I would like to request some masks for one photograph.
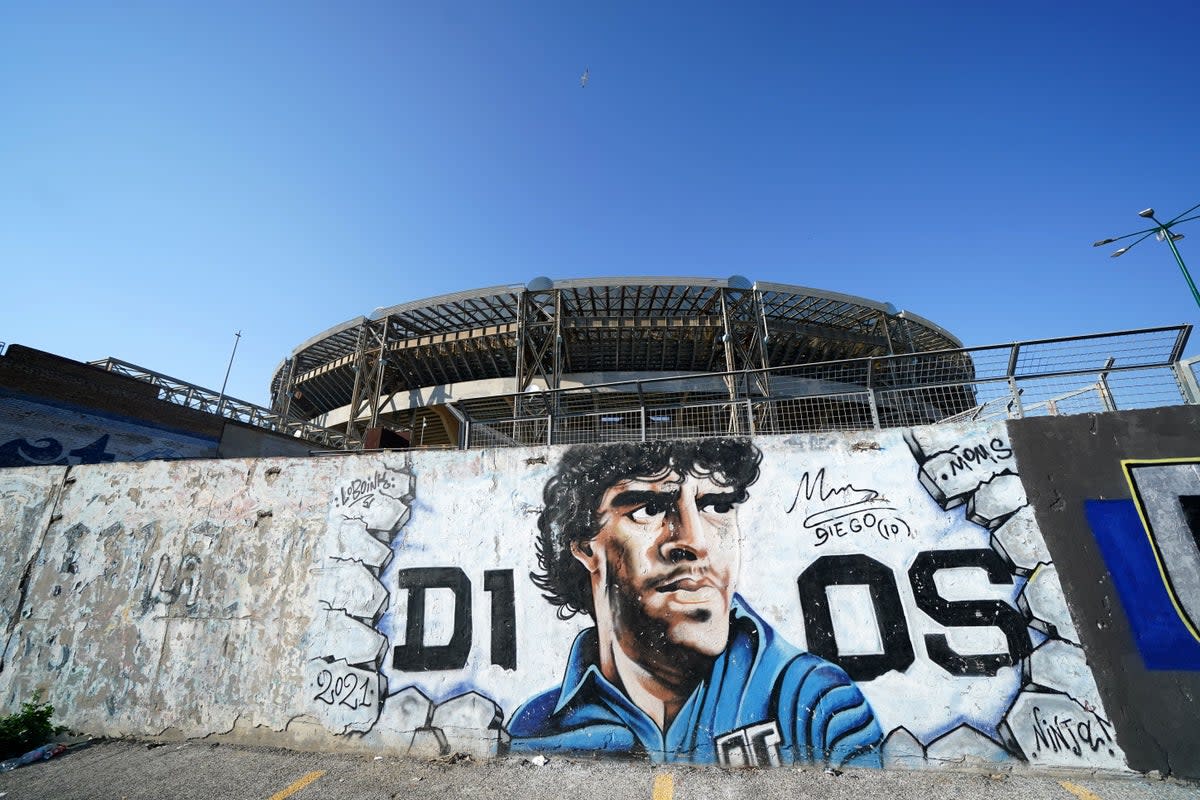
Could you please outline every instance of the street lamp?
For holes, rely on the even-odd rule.
[[[1137,236],[1141,236],[1132,243],[1117,250],[1110,255],[1114,258],[1121,256],[1153,233],[1159,241],[1166,240],[1187,282],[1197,306],[1200,307],[1200,294],[1175,244],[1179,240],[1184,238],[1184,234],[1171,232],[1172,227],[1185,222],[1200,218],[1200,214],[1191,216],[1184,216],[1200,208],[1199,203],[1166,223],[1161,222],[1157,219],[1153,208],[1148,208],[1138,213],[1140,217],[1151,220],[1155,223],[1153,227],[1116,237],[1103,239],[1093,243],[1094,248]]]

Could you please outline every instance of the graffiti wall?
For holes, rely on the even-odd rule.
[[[0,392],[0,468],[39,465],[73,465],[174,458],[214,457],[217,453],[218,437],[208,438],[149,424],[144,420],[125,419],[63,404]]]
[[[340,458],[110,465],[72,469],[21,525],[43,531],[25,565],[21,601],[10,615],[0,694],[9,706],[40,686],[77,727],[103,733],[277,732],[280,740],[411,754],[600,753],[729,766],[932,766],[995,763],[1119,770],[1126,765],[1028,499],[1006,427],[973,425],[867,434],[679,441],[495,451],[375,454]],[[28,474],[54,487],[55,472],[0,471],[0,499],[23,509]]]
[[[1009,423],[1011,442],[1022,465],[1022,477],[1048,548],[1061,560],[1060,574],[1091,668],[1100,684],[1131,768],[1200,778],[1200,644],[1200,412],[1192,406],[1079,417],[1022,420]]]
[[[675,442],[425,457],[416,466],[345,477],[330,505],[324,611],[310,664],[309,692],[324,723],[337,732],[374,731],[389,739],[412,731],[411,746],[426,750],[607,751],[730,766],[802,762],[865,765],[1025,760],[1058,766],[1122,767],[1122,757],[1083,655],[1054,568],[1030,513],[1004,427],[888,432],[866,440],[838,437]]]
[[[1086,514],[1124,607],[1128,610],[1136,646],[1146,667],[1153,670],[1200,670],[1200,458],[1125,460],[1120,462],[1130,486],[1131,500],[1090,499],[1085,502]]]

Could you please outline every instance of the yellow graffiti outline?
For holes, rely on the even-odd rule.
[[[1165,570],[1163,557],[1152,535],[1150,526],[1143,506],[1141,497],[1132,478],[1131,466],[1155,464],[1193,464],[1200,465],[1200,457],[1188,458],[1140,459],[1124,459],[1120,461],[1132,498],[1144,531],[1151,546],[1163,585],[1166,589],[1172,605],[1181,621],[1192,636],[1200,643],[1200,634],[1183,611],[1174,589]]]

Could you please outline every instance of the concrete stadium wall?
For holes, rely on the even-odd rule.
[[[383,453],[319,458],[154,462],[0,470],[0,518],[7,547],[0,551],[0,622],[7,634],[0,678],[0,707],[15,708],[40,688],[71,727],[102,735],[209,736],[300,747],[374,750],[418,756],[583,750],[738,766],[813,762],[873,766],[1013,765],[1116,770],[1147,768],[1133,740],[1141,731],[1120,706],[1128,673],[1104,667],[1096,648],[1125,646],[1079,633],[1078,622],[1091,625],[1057,575],[1075,576],[1075,549],[1048,547],[1028,500],[1007,426],[998,424],[690,443],[458,452]],[[597,607],[599,624],[586,613],[569,616],[550,602],[536,543],[541,515],[548,510],[542,547]],[[645,473],[658,456],[698,467],[629,484],[618,463],[633,458]],[[570,519],[599,527],[596,537],[569,545]]]

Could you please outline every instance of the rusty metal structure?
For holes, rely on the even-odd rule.
[[[350,450],[361,446],[367,429],[382,427],[405,432],[414,446],[463,446],[465,419],[462,409],[474,400],[507,396],[514,419],[554,412],[545,406],[565,388],[636,383],[640,379],[722,373],[729,398],[742,391],[767,398],[787,391],[786,385],[771,389],[771,368],[960,348],[962,343],[934,323],[885,303],[806,287],[751,281],[736,275],[728,279],[641,277],[552,280],[540,277],[524,285],[509,285],[455,293],[389,307],[335,326],[298,346],[277,368],[271,382],[272,410],[282,417],[336,431]],[[948,416],[972,405],[970,396],[949,396],[933,413]],[[970,358],[954,361],[965,379],[971,370]]]

